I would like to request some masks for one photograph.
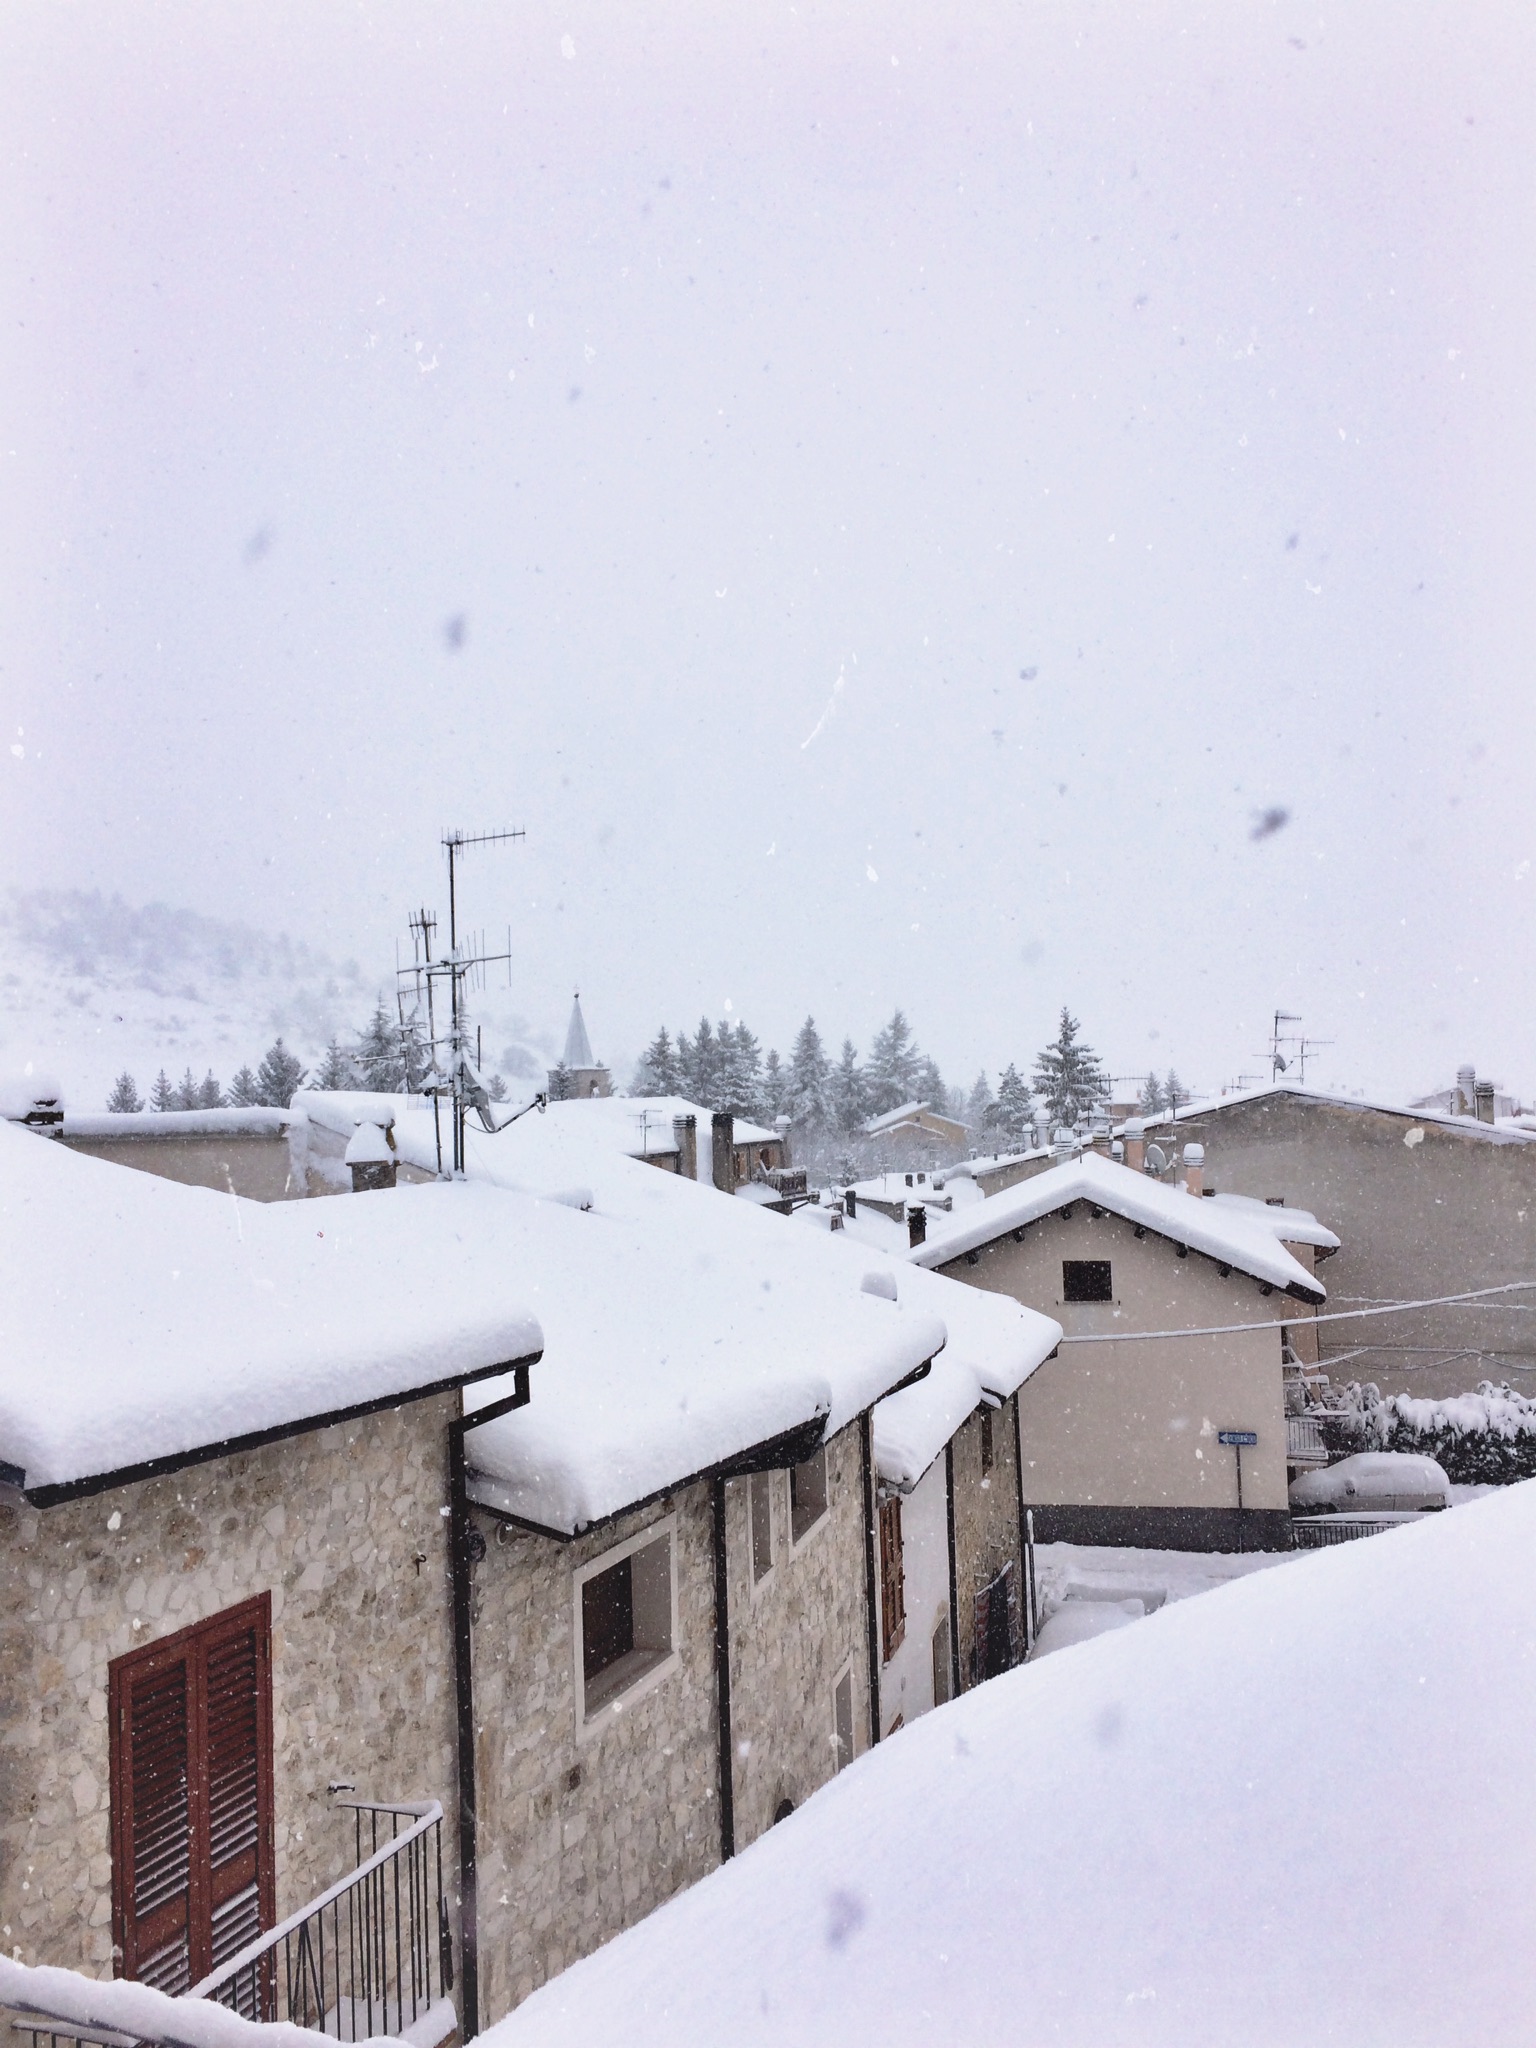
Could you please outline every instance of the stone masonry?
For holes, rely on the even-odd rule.
[[[0,1939],[13,1956],[110,1975],[112,1959],[107,1692],[109,1660],[268,1590],[273,1614],[274,1803],[277,1912],[288,1915],[353,1866],[353,1819],[332,1809],[326,1782],[350,1778],[363,1798],[439,1799],[454,1812],[452,1663],[447,1578],[446,1429],[458,1397],[448,1394],[44,1510],[0,1507]],[[456,1846],[450,1826],[444,1834],[445,1880],[452,1885]]]
[[[1014,1562],[1016,1597],[1022,1598],[1023,1563],[1019,1521],[1018,1462],[1018,1403],[1015,1395],[992,1413],[992,1469],[983,1471],[983,1424],[980,1410],[970,1416],[953,1438],[957,1613],[956,1622],[962,1689],[972,1685],[976,1595],[1010,1559]]]

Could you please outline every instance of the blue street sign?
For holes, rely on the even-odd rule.
[[[1257,1443],[1257,1433],[1253,1431],[1239,1430],[1222,1430],[1218,1432],[1218,1441],[1224,1445],[1240,1447],[1254,1447]]]

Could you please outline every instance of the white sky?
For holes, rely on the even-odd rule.
[[[558,1033],[577,982],[600,1057],[726,1002],[783,1050],[804,1011],[861,1043],[898,1001],[954,1080],[1032,1055],[1067,1000],[1117,1074],[1170,1064],[1207,1085],[1253,1070],[1276,1003],[1334,1041],[1315,1077],[1392,1090],[1447,1080],[1459,1060],[1536,1089],[1531,967],[1536,258],[1530,208],[1536,17],[1516,4],[877,6],[92,4],[11,0],[0,17],[0,408],[1,865],[16,884],[116,889],[280,928],[387,969],[408,906],[442,900],[439,828],[525,824],[529,841],[470,866],[469,915],[515,928],[518,1009]]]

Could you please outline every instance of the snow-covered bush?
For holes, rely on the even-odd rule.
[[[1536,1476],[1536,1401],[1504,1384],[1483,1381],[1476,1392],[1435,1401],[1404,1394],[1385,1397],[1374,1383],[1352,1383],[1333,1392],[1337,1412],[1322,1420],[1323,1443],[1334,1456],[1378,1449],[1432,1456],[1455,1484],[1507,1484]]]

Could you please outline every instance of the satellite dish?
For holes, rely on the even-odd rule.
[[[1148,1146],[1145,1157],[1146,1168],[1150,1173],[1159,1174],[1165,1171],[1169,1162],[1162,1148],[1158,1144],[1154,1143]]]

